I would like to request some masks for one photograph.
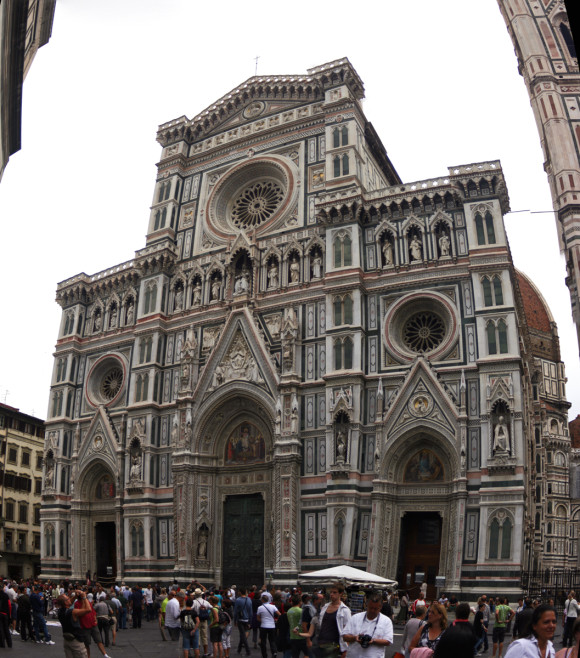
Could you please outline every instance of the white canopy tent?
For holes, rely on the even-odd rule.
[[[345,565],[315,571],[302,573],[298,575],[300,584],[325,585],[340,584],[346,587],[355,586],[369,586],[383,589],[388,588],[393,588],[397,586],[397,582],[368,572]]]

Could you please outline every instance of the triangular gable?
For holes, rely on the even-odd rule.
[[[408,374],[395,399],[387,411],[384,420],[386,435],[390,440],[418,423],[424,426],[455,436],[456,432],[458,416],[457,409],[425,359],[419,357]]]
[[[117,460],[116,453],[118,446],[118,440],[117,433],[108,415],[104,406],[99,406],[93,417],[87,432],[84,436],[78,454],[79,469],[83,470],[89,462],[95,459],[99,459],[104,461],[110,466],[112,471],[115,472],[117,467]]]
[[[253,318],[247,308],[243,308],[232,312],[222,331],[221,335],[210,356],[194,392],[194,399],[201,401],[209,394],[232,381],[238,381],[242,383],[252,383],[269,391],[271,395],[275,398],[279,381],[279,377],[275,370],[271,356],[267,347]]]

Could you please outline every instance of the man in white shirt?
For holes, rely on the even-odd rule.
[[[383,658],[386,647],[393,643],[393,625],[391,620],[380,612],[383,603],[382,594],[378,591],[371,591],[366,598],[366,611],[353,615],[348,622],[342,635],[342,639],[348,643],[347,658]]]
[[[272,658],[276,658],[277,651],[276,642],[276,620],[279,616],[278,609],[272,604],[268,602],[268,593],[263,593],[261,597],[262,605],[258,607],[256,614],[260,627],[260,646],[263,658],[267,658],[267,648],[266,641],[269,641]]]
[[[577,619],[580,608],[575,597],[575,591],[570,591],[566,602],[564,608],[566,615],[566,621],[562,641],[564,648],[574,643],[574,638],[572,632],[573,626]]]
[[[166,607],[165,614],[165,626],[169,633],[171,640],[178,641],[181,636],[181,623],[180,614],[182,605],[182,601],[184,603],[185,596],[184,592],[180,591],[176,595],[171,596],[172,592],[169,593],[169,600]]]

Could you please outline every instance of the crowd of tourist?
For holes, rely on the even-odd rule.
[[[403,625],[399,658],[470,658],[491,651],[490,658],[502,658],[505,637],[512,636],[505,658],[579,658],[580,631],[579,606],[573,591],[569,593],[564,606],[562,649],[556,653],[553,643],[557,620],[553,602],[541,603],[537,600],[520,599],[514,610],[505,597],[482,597],[472,606],[444,594],[436,601],[427,602],[425,589],[413,602],[408,593],[366,591],[362,612],[352,614],[345,591],[338,585],[327,587],[325,592],[303,593],[299,588],[280,590],[270,587],[208,589],[196,580],[181,588],[177,583],[165,587],[150,584],[144,587],[122,585],[102,586],[99,582],[71,583],[12,582],[0,580],[0,647],[11,647],[14,640],[54,645],[46,623],[47,616],[57,616],[62,626],[65,655],[71,658],[90,658],[91,645],[95,645],[103,658],[110,658],[108,651],[115,646],[118,631],[142,628],[143,621],[158,624],[162,640],[178,642],[184,658],[230,658],[232,637],[237,638],[236,653],[249,656],[252,648],[260,650],[263,658],[300,658],[301,654],[306,658],[383,658],[386,647],[394,643],[394,623]],[[395,619],[392,610],[399,607]],[[491,643],[487,639],[492,628]]]

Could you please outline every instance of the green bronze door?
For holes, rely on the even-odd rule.
[[[222,585],[228,587],[234,584],[238,587],[250,587],[255,584],[259,587],[264,581],[264,502],[260,494],[227,496],[224,507],[223,572]]]

